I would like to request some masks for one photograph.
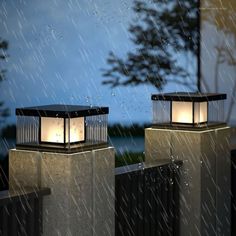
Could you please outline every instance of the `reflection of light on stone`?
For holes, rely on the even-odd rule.
[[[203,10],[218,10],[216,11],[223,10],[227,10],[227,8],[225,7],[202,7],[198,9]]]

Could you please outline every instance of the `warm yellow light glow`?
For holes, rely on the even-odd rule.
[[[207,102],[195,102],[194,105],[194,122],[193,119],[193,103],[191,102],[179,102],[173,101],[172,104],[172,122],[177,123],[194,123],[192,122],[196,123],[194,124],[207,122]]]
[[[65,119],[61,118],[41,117],[41,141],[43,142],[60,143],[64,143],[64,120]],[[83,141],[84,141],[85,137],[84,121],[84,117],[79,117],[77,118],[71,118],[70,121],[70,139],[69,136],[69,121],[68,117],[65,121],[66,141],[67,144],[69,140],[70,142],[71,143]]]
[[[194,123],[200,123],[207,122],[207,102],[201,102],[199,103],[195,103],[194,106],[195,111],[194,112]]]
[[[192,103],[193,102],[181,102],[173,101],[172,104],[172,122],[177,123],[192,123],[193,121]]]
[[[70,143],[75,142],[84,141],[85,137],[84,124],[84,117],[77,117],[79,118],[74,118],[70,119]],[[68,142],[68,119],[66,119],[66,128],[67,126],[66,133],[66,142]]]
[[[41,141],[44,142],[63,143],[64,143],[64,120],[65,119],[61,118],[42,117],[41,118]]]

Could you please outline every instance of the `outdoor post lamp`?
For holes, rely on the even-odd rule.
[[[224,101],[226,98],[226,94],[215,94],[190,93],[181,92],[177,93],[172,93],[160,94],[152,95],[151,99],[153,100],[153,125],[158,126],[182,128],[203,128],[211,126],[217,126],[224,123]]]
[[[109,111],[108,107],[93,107],[69,105],[46,105],[48,106],[43,106],[20,108],[16,109],[17,124],[16,128],[17,134],[16,145],[17,149],[33,149],[62,152],[75,152],[82,148],[87,149],[95,146],[96,145],[107,145],[107,115]]]
[[[231,197],[230,193],[231,187],[231,179],[230,175],[231,171],[230,136],[230,129],[225,122],[224,117],[224,103],[226,99],[226,94],[212,93],[192,93],[179,92],[173,93],[155,94],[151,96],[153,103],[153,123],[151,128],[145,129],[145,162],[152,162],[158,159],[181,160],[184,162],[180,172],[180,219],[179,235],[183,236],[194,235],[225,235],[230,236],[231,220]]]
[[[16,113],[17,122],[16,127],[16,149],[9,150],[9,178],[10,188],[18,188],[23,189],[29,186],[35,188],[47,187],[51,189],[51,195],[44,199],[43,218],[43,235],[53,235],[57,234],[64,235],[115,235],[115,208],[114,193],[115,177],[114,173],[115,161],[115,152],[113,147],[109,146],[107,139],[107,126],[109,107],[97,107],[70,105],[49,105],[44,106],[17,108]]]

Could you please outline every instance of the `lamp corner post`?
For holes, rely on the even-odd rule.
[[[226,123],[223,116],[224,110],[223,104],[226,99],[226,94],[214,93],[191,93],[180,92],[176,93],[156,94],[152,95],[152,102],[156,104],[152,107],[156,109],[153,113],[153,122],[152,127],[145,129],[145,161],[150,163],[159,159],[180,160],[184,161],[180,173],[180,235],[216,235],[230,235],[230,227],[231,217],[230,213],[231,195],[231,168],[229,140],[230,138],[230,129]]]
[[[10,188],[19,188],[23,189],[29,186],[36,188],[47,187],[51,189],[51,195],[44,199],[43,218],[43,235],[55,235],[55,230],[61,235],[114,235],[115,222],[115,207],[114,192],[115,176],[114,178],[115,155],[114,148],[108,145],[107,139],[104,135],[107,131],[107,118],[109,111],[108,107],[95,107],[75,105],[64,105],[57,104],[43,106],[16,108],[17,126],[17,137],[16,149],[9,151],[10,180]]]

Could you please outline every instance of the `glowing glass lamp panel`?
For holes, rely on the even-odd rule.
[[[203,123],[207,122],[207,102],[195,102],[194,105],[194,121],[193,118],[193,103],[191,102],[173,101],[172,104],[172,122],[175,123],[181,123],[190,124],[194,122],[195,124],[199,123]]]
[[[207,122],[207,102],[198,102],[200,103],[195,103],[194,106],[194,123],[203,123]]]
[[[64,118],[41,117],[41,142],[60,143],[64,143]],[[67,117],[65,120],[65,124],[66,138],[65,142],[68,143],[68,142],[72,143],[84,141],[85,139],[84,118],[85,117],[80,117],[76,118],[71,118],[70,121],[70,126],[69,124],[69,120]]]
[[[71,143],[84,141],[85,139],[84,121],[84,117],[77,117],[79,118],[74,118],[70,119],[70,139],[69,142]],[[69,121],[67,118],[66,121],[66,128],[67,126],[66,133],[66,143],[68,143],[68,133]]]
[[[173,101],[172,104],[172,122],[175,123],[193,123],[193,121],[192,102],[182,102]]]
[[[61,143],[64,143],[64,120],[65,119],[61,118],[42,117],[41,118],[41,142]]]

